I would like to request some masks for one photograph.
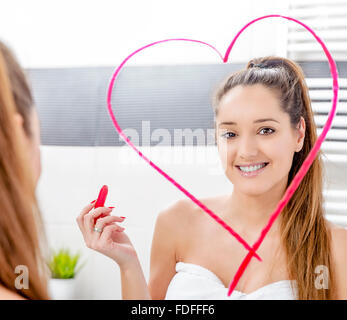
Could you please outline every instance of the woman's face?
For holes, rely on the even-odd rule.
[[[305,131],[305,122],[301,117],[300,128],[296,130],[291,128],[289,115],[281,110],[278,98],[274,93],[262,85],[258,84],[250,86],[238,86],[229,91],[220,101],[216,118],[216,136],[219,153],[224,170],[228,178],[240,192],[250,195],[260,195],[276,187],[286,187],[289,172],[292,165],[294,153],[301,150],[303,144]]]

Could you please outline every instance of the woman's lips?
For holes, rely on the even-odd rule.
[[[236,166],[238,170],[243,177],[254,177],[258,175],[263,171],[264,171],[267,166],[270,163],[265,163],[265,166],[255,171],[247,172],[242,171],[239,166]]]

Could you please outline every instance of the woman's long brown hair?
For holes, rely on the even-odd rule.
[[[30,137],[30,126],[29,119],[33,106],[33,102],[28,84],[25,75],[11,52],[4,44],[0,42],[0,179],[0,201],[1,205],[0,220],[0,285],[11,291],[16,293],[27,299],[49,299],[47,288],[48,272],[43,251],[45,238],[44,230],[35,195],[34,179],[29,166],[29,159],[26,153],[23,138],[20,134],[14,122],[15,114],[20,114],[24,120],[24,132]],[[25,275],[23,267],[16,270],[17,266],[24,266],[28,272],[28,288],[25,287],[25,280],[15,278]]]
[[[323,202],[323,170],[322,153],[320,150],[310,168],[292,197],[281,213],[281,242],[285,250],[288,263],[288,272],[290,279],[295,279],[297,284],[297,299],[302,300],[312,300],[335,299],[336,289],[335,277],[332,264],[331,239],[331,234],[327,221],[324,217]],[[300,66],[291,60],[279,57],[271,56],[250,60],[245,69],[234,73],[225,80],[217,90],[213,98],[213,109],[217,116],[219,102],[227,92],[238,85],[246,86],[261,84],[275,92],[279,98],[281,107],[290,117],[291,125],[294,130],[299,123],[301,115],[304,119],[306,124],[305,137],[303,147],[300,152],[296,152],[294,156],[292,166],[288,175],[288,187],[317,140],[316,126],[309,96],[309,91],[304,78],[304,74]],[[316,267],[321,265],[326,266],[329,273],[328,289],[316,287],[315,282],[317,278]]]

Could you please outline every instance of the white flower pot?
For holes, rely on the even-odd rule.
[[[73,277],[72,279],[49,279],[49,281],[48,288],[51,299],[56,300],[74,300],[75,298],[75,287],[76,281]]]

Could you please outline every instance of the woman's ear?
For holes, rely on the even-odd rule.
[[[19,126],[23,127],[23,125],[24,121],[22,116],[17,112],[16,112],[14,116],[15,122],[17,126]]]
[[[24,120],[22,116],[17,112],[14,115],[14,121],[16,128],[17,132],[19,132],[21,136],[25,136],[24,127]]]
[[[17,129],[20,128],[23,130],[24,127],[23,126],[24,120],[22,116],[17,112],[14,115],[14,121],[17,128]]]
[[[297,127],[297,131],[298,135],[297,144],[296,152],[302,151],[301,150],[303,146],[305,135],[306,126],[304,118],[301,115],[300,121]]]

